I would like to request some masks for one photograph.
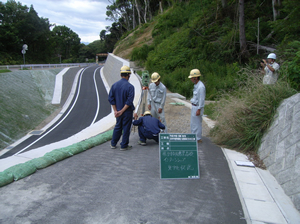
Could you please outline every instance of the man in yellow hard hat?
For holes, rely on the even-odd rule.
[[[134,122],[133,120],[133,125],[138,126],[138,130],[139,136],[140,139],[138,143],[143,146],[147,145],[146,144],[146,140],[148,139],[152,139],[158,142],[158,140],[159,134],[161,129],[165,129],[165,126],[156,118],[152,117],[151,113],[150,111],[146,111],[143,117],[141,117],[137,120],[136,116]]]
[[[167,127],[165,117],[164,108],[166,97],[166,88],[163,83],[161,83],[160,79],[160,75],[156,72],[154,72],[151,76],[151,82],[152,82],[149,86],[149,88],[147,100],[148,104],[148,108],[151,112],[152,116],[160,120],[165,126],[165,133],[167,133]]]
[[[133,103],[134,97],[134,86],[128,82],[131,74],[131,69],[127,66],[122,66],[120,70],[121,79],[112,85],[110,90],[108,99],[113,108],[116,119],[116,124],[114,129],[112,138],[111,143],[111,149],[115,149],[123,131],[123,135],[120,150],[122,151],[127,150],[132,148],[132,146],[128,145],[129,143],[130,128],[131,128],[133,112],[135,108]]]
[[[194,83],[193,96],[191,100],[192,107],[191,112],[191,118],[190,123],[191,129],[191,133],[196,134],[197,142],[200,143],[202,142],[202,117],[204,112],[204,108],[206,91],[204,84],[200,81],[201,72],[197,69],[192,69],[188,78],[190,78],[193,83]]]

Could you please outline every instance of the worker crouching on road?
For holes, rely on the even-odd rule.
[[[202,142],[202,117],[204,112],[204,108],[206,91],[204,84],[200,81],[201,72],[197,69],[190,70],[190,74],[188,78],[190,78],[193,83],[194,83],[193,96],[191,100],[192,107],[191,112],[191,118],[190,123],[191,129],[191,133],[196,134],[197,142],[200,143]]]
[[[160,82],[160,75],[156,72],[154,72],[151,76],[151,82],[152,82],[149,86],[149,90],[147,99],[148,103],[148,109],[150,110],[153,117],[158,119],[165,125],[165,129],[164,132],[167,133],[167,126],[165,118],[164,108],[166,97],[166,88],[164,84]]]
[[[139,136],[140,139],[138,143],[143,146],[146,145],[146,140],[148,139],[152,139],[158,142],[159,134],[161,129],[165,129],[165,125],[160,122],[157,118],[152,117],[151,113],[150,111],[146,111],[143,117],[140,117],[137,121],[137,116],[135,116],[133,123],[133,125],[138,126],[138,130]]]

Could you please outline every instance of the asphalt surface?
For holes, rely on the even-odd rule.
[[[141,146],[136,143],[139,139],[137,133],[132,133],[130,137],[130,143],[134,147],[127,151],[119,151],[120,144],[117,149],[110,149],[110,141],[52,165],[25,178],[0,188],[0,223],[11,223],[15,224],[22,223],[85,223],[90,224],[97,223],[144,223],[225,223],[236,224],[246,223],[241,203],[225,156],[221,148],[211,143],[210,139],[203,137],[203,143],[198,144],[200,179],[160,179],[159,145],[153,141],[148,141],[148,146]]]
[[[136,133],[130,136],[130,142],[133,146],[132,150],[124,151],[110,149],[110,141],[57,163],[45,169],[39,170],[30,176],[0,188],[0,223],[145,223],[224,223],[237,224],[246,223],[243,211],[226,159],[221,149],[210,142],[209,138],[203,138],[203,143],[198,145],[200,173],[200,179],[174,179],[170,180],[160,179],[159,150],[158,144],[153,141],[149,141],[147,146],[141,146],[137,144],[138,136]]]

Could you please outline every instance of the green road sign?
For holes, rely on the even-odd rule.
[[[161,133],[159,136],[160,158],[160,165],[161,179],[196,179],[200,178],[199,170],[198,155],[197,143],[195,134],[167,134]]]

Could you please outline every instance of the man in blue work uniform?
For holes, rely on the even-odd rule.
[[[131,72],[129,66],[123,66],[120,71],[121,75],[121,80],[113,84],[111,88],[109,93],[108,100],[112,106],[114,111],[114,114],[116,118],[116,124],[114,129],[112,138],[111,143],[111,148],[114,149],[116,148],[116,145],[119,140],[121,136],[123,130],[123,134],[120,151],[127,150],[133,148],[129,145],[129,140],[130,130],[132,122],[133,112],[135,108],[133,104],[134,96],[134,86],[128,82]]]
[[[140,139],[138,143],[143,146],[146,145],[146,140],[149,139],[154,139],[157,143],[160,131],[160,129],[165,129],[165,125],[160,122],[157,118],[152,117],[151,113],[150,111],[146,111],[144,114],[144,116],[139,118],[138,120],[134,120],[133,123],[133,125],[138,126],[138,131]],[[137,119],[136,116],[135,119]]]

